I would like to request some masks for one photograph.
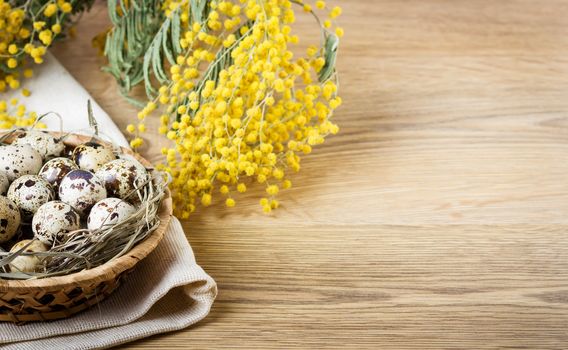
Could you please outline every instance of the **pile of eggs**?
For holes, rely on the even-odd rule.
[[[12,144],[0,144],[0,245],[14,252],[22,250],[26,252],[46,252],[57,242],[63,241],[70,232],[81,229],[95,230],[122,222],[135,213],[140,202],[136,189],[148,182],[149,176],[146,168],[133,157],[126,154],[116,156],[112,149],[95,142],[87,142],[70,149],[59,139],[44,131],[30,130],[19,134]],[[37,271],[41,261],[38,257],[30,255],[19,255],[10,262],[10,271],[32,272]]]

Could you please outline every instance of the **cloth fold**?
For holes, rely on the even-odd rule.
[[[51,322],[36,322],[19,326],[9,323],[0,323],[0,349],[90,349],[107,348],[160,333],[183,329],[201,320],[208,314],[217,293],[216,282],[197,264],[180,222],[173,217],[163,240],[149,256],[137,264],[135,270],[127,277],[122,286],[105,300],[88,310],[70,318]],[[50,110],[56,111],[63,116],[65,130],[75,130],[88,128],[87,118],[77,118],[72,114],[76,107],[82,114],[88,98],[92,99],[87,93],[52,56],[48,56],[47,60],[31,87],[34,97],[32,109],[42,113],[38,108],[42,103],[49,104]],[[126,140],[108,115],[95,102],[94,107],[99,126],[116,144],[127,145]],[[46,90],[47,82],[66,87],[57,94]],[[60,122],[48,120],[48,126],[57,131]],[[62,111],[58,110],[59,106],[65,106]]]

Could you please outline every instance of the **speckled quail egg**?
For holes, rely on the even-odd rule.
[[[91,210],[87,220],[87,228],[94,230],[109,225],[114,225],[122,222],[127,219],[136,212],[136,208],[131,204],[120,199],[111,197],[102,200],[96,203]]]
[[[27,221],[31,219],[40,206],[54,199],[55,194],[50,184],[38,175],[24,175],[13,181],[8,190],[7,197],[15,203],[20,208],[23,220]]]
[[[129,195],[137,188],[143,185],[147,181],[148,177],[147,171],[136,166],[136,164],[131,161],[124,159],[117,159],[102,166],[96,173],[97,177],[103,180],[109,196],[117,197],[121,199],[127,200],[135,203],[138,202],[138,198],[135,194]]]
[[[80,215],[68,204],[61,201],[52,201],[44,204],[39,208],[33,218],[32,227],[35,237],[45,244],[51,244],[55,241],[64,237],[65,234],[72,231],[80,229]]]
[[[5,195],[10,184],[10,182],[7,175],[4,172],[0,171],[0,194]]]
[[[123,153],[118,155],[119,159],[123,159],[132,162],[137,168],[137,169],[143,173],[146,172],[146,168],[137,158],[132,155],[127,153]]]
[[[0,243],[8,241],[14,237],[17,232],[21,222],[21,218],[19,209],[14,202],[4,196],[0,196]]]
[[[28,255],[20,255],[13,259],[9,264],[12,272],[18,271],[23,272],[38,272],[42,264],[45,257],[36,256]],[[14,245],[9,252],[13,253],[18,251],[25,247],[23,252],[30,253],[45,252],[48,250],[48,246],[39,241],[35,240],[22,240]]]
[[[106,198],[107,194],[103,181],[98,178],[92,172],[84,170],[72,170],[61,181],[58,191],[60,200],[70,205],[83,216],[86,216],[93,205],[100,200]]]
[[[0,146],[0,170],[5,172],[10,182],[23,175],[33,174],[37,174],[42,165],[42,157],[38,152],[29,145],[25,144],[26,145],[6,145]]]
[[[64,143],[58,138],[57,138],[45,131],[33,130],[28,130],[17,137],[12,143],[15,145],[22,145],[26,144],[29,145],[37,151],[42,157],[45,160],[61,156],[64,151],[65,147]]]
[[[50,160],[44,164],[40,170],[38,175],[51,184],[57,192],[60,183],[64,176],[68,174],[70,171],[78,169],[78,166],[71,160],[67,158],[62,157],[58,157]]]
[[[79,167],[80,169],[95,172],[104,164],[105,164],[117,158],[116,157],[112,150],[102,145],[95,142],[87,142],[76,147],[73,151],[72,158]]]

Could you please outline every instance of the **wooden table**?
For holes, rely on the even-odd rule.
[[[343,25],[347,31],[340,53],[341,90],[345,103],[335,116],[343,131],[306,158],[301,172],[294,177],[296,186],[281,196],[283,207],[271,216],[261,215],[256,192],[240,198],[238,207],[229,210],[220,205],[197,212],[184,226],[199,262],[218,282],[220,293],[209,317],[193,328],[140,341],[128,346],[133,349],[178,348],[370,348],[374,349],[431,348],[567,348],[568,340],[568,2],[557,0],[540,1],[404,0],[344,0]],[[59,45],[54,53],[123,128],[134,116],[135,110],[119,97],[113,80],[98,70],[103,61],[90,46],[90,38],[107,26],[105,3],[100,3],[80,22],[78,38]],[[156,160],[159,148],[154,140],[144,154]]]

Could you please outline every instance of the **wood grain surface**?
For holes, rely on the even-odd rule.
[[[560,349],[568,347],[568,3],[564,1],[501,0],[344,0],[342,23],[346,31],[339,58],[343,106],[334,117],[343,130],[303,161],[303,170],[293,178],[295,187],[281,195],[282,208],[269,217],[260,213],[255,192],[239,198],[237,207],[229,210],[220,205],[197,212],[184,226],[199,263],[218,281],[220,293],[209,317],[191,329],[149,338],[124,347],[131,349],[181,348],[271,348],[414,349],[503,348]],[[135,117],[135,110],[120,98],[112,78],[98,70],[103,61],[90,46],[90,38],[107,26],[105,3],[98,3],[80,23],[76,39],[58,45],[54,53],[122,128]],[[143,155],[158,160],[159,141],[153,139]],[[308,25],[301,18],[300,31]]]

